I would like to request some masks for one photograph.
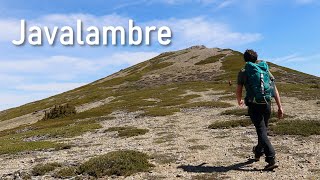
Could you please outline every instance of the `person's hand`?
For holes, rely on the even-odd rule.
[[[244,100],[240,100],[239,102],[238,100],[238,104],[241,108],[242,107],[245,105]]]
[[[278,118],[281,119],[283,118],[284,114],[283,110],[284,109],[280,108],[278,110]]]

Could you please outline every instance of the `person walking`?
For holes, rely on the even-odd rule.
[[[270,118],[271,112],[271,100],[273,96],[276,101],[278,108],[278,119],[283,118],[284,111],[282,107],[279,93],[274,83],[274,78],[270,72],[267,63],[264,61],[258,61],[258,56],[255,51],[250,49],[245,51],[244,55],[244,59],[246,63],[245,67],[241,69],[238,75],[236,95],[239,106],[248,106],[248,110],[250,118],[253,123],[255,127],[258,138],[258,144],[253,147],[253,151],[255,159],[255,161],[259,161],[261,156],[265,155],[265,160],[267,164],[263,170],[272,170],[278,167],[275,157],[276,153],[267,135],[268,122]],[[246,90],[246,96],[243,101],[242,97],[243,85]]]

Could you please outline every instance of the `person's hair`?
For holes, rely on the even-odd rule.
[[[247,62],[253,62],[253,63],[257,61],[258,57],[257,53],[253,50],[251,49],[247,49],[244,54],[244,60]]]

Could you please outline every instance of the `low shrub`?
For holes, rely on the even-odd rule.
[[[66,117],[76,114],[76,112],[75,107],[68,104],[64,104],[66,105],[57,105],[52,108],[48,111],[45,111],[45,115],[42,120],[46,120],[59,118]]]
[[[221,113],[221,115],[228,115],[243,116],[247,116],[248,114],[248,109],[230,109],[232,110],[227,110]]]
[[[228,103],[224,102],[216,101],[207,101],[203,102],[197,102],[185,104],[180,106],[182,108],[188,108],[201,107],[218,108],[223,108],[232,107],[232,105]]]
[[[61,164],[59,163],[53,162],[55,163],[39,164],[34,167],[33,167],[32,171],[32,175],[36,176],[40,176],[45,175],[45,174],[54,170],[58,167],[61,167]]]
[[[276,134],[285,135],[300,135],[305,136],[316,135],[320,135],[320,121],[312,120],[282,120],[284,121],[280,121],[274,125],[269,128]]]
[[[105,154],[91,159],[79,166],[79,173],[83,174],[87,174],[91,176],[98,177],[102,177],[108,175],[128,176],[135,173],[148,171],[153,165],[148,162],[149,156],[144,153],[139,152],[130,150],[122,150],[120,151],[116,151]]]
[[[252,124],[251,120],[247,119],[238,119],[236,120],[221,121],[217,121],[211,124],[208,128],[211,129],[225,129],[237,127],[246,127],[252,125]]]
[[[153,108],[147,108],[143,114],[141,115],[146,116],[156,117],[159,116],[164,116],[173,115],[175,113],[180,111],[180,109],[176,108],[155,107],[151,107]]]
[[[141,129],[134,127],[110,127],[112,128],[108,128],[105,132],[109,132],[116,131],[118,132],[118,136],[121,137],[131,137],[145,134],[150,130],[145,129]]]
[[[56,178],[69,178],[77,175],[77,169],[74,167],[65,167],[61,169],[57,171],[54,175]]]

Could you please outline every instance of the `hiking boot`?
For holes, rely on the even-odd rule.
[[[256,146],[254,146],[252,152],[253,150],[254,156],[254,161],[258,162],[259,161],[261,156],[263,156],[264,153],[262,152],[258,154],[257,152],[256,154]]]
[[[267,164],[268,163],[263,170],[267,171],[271,171],[275,169],[276,168],[278,168],[278,165],[276,165],[276,162],[274,157],[267,157],[266,160]]]

